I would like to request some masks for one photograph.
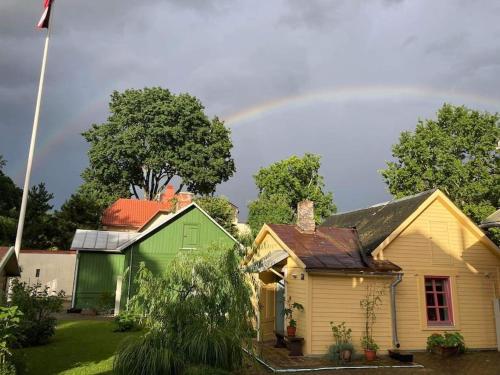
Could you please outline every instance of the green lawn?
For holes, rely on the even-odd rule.
[[[15,350],[15,356],[20,358],[25,364],[25,374],[50,375],[59,374],[70,375],[111,374],[114,353],[117,347],[122,340],[132,335],[136,335],[140,333],[113,333],[114,323],[109,321],[82,320],[84,321],[63,321],[58,324],[55,335],[47,345]]]

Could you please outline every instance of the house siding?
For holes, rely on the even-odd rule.
[[[402,349],[425,349],[427,337],[434,332],[441,332],[445,329],[461,332],[465,339],[466,345],[471,348],[496,348],[495,323],[493,312],[493,300],[498,294],[498,272],[500,260],[473,232],[465,220],[451,211],[446,201],[438,197],[397,237],[378,255],[399,265],[404,271],[403,281],[397,286],[397,314],[399,338]],[[424,276],[446,276],[450,277],[454,326],[446,328],[430,327],[427,324],[424,285]]]
[[[352,341],[356,350],[361,351],[360,341],[364,331],[365,322],[360,302],[366,296],[366,287],[371,284],[375,284],[386,292],[382,297],[382,303],[376,313],[377,318],[373,330],[373,335],[382,352],[392,347],[391,324],[389,285],[392,279],[388,278],[368,277],[363,278],[331,275],[310,275],[311,289],[311,303],[308,310],[311,315],[311,340],[310,351],[306,354],[321,355],[327,353],[329,346],[335,343],[329,322],[333,321],[335,325],[345,321],[347,327],[352,329]]]
[[[123,254],[111,254],[97,253],[81,252],[77,255],[79,256],[78,265],[77,283],[75,297],[75,307],[80,308],[98,308],[104,295],[108,294],[114,298],[116,290],[116,281],[118,276],[122,275],[124,256]]]

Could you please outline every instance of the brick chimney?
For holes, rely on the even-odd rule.
[[[303,200],[298,203],[297,208],[297,225],[301,231],[311,233],[315,231],[314,206],[314,202],[309,200]]]
[[[175,210],[176,212],[187,206],[192,203],[193,199],[193,193],[189,192],[179,192],[176,196],[176,205]]]
[[[160,202],[165,203],[170,201],[170,200],[174,198],[175,190],[173,185],[172,184],[168,184],[164,191],[160,196]]]

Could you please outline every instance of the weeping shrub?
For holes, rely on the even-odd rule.
[[[164,335],[158,329],[153,329],[138,339],[128,339],[121,345],[114,360],[113,368],[115,373],[120,375],[135,374],[139,375],[160,374],[181,374],[184,367],[184,362],[180,355],[172,351],[169,347]]]
[[[251,301],[252,288],[248,275],[241,269],[238,249],[225,249],[213,248],[206,251],[180,253],[169,266],[165,274],[161,276],[154,276],[142,263],[136,278],[136,292],[129,304],[129,310],[140,317],[140,324],[150,331],[138,341],[127,343],[120,348],[114,363],[115,372],[119,374],[141,375],[146,373],[179,374],[187,368],[187,372],[203,368],[221,369],[230,371],[239,368],[242,364],[244,354],[243,347],[251,348],[251,341],[254,336],[252,321],[254,317],[254,310]]]

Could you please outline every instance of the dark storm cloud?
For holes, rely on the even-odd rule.
[[[80,183],[79,174],[86,164],[87,146],[80,135],[83,130],[106,119],[109,96],[113,90],[159,85],[176,92],[189,92],[202,100],[209,115],[218,115],[224,118],[274,100],[319,91],[334,92],[342,87],[358,87],[359,96],[314,102],[291,102],[276,110],[232,125],[234,154],[239,172],[218,190],[228,196],[245,212],[246,203],[255,197],[252,175],[262,166],[291,155],[312,152],[322,154],[324,178],[340,209],[353,208],[388,199],[385,187],[377,172],[391,156],[390,149],[402,129],[413,129],[418,118],[432,117],[443,101],[458,100],[454,97],[431,95],[433,90],[453,93],[464,92],[474,96],[497,97],[500,80],[500,50],[491,42],[500,39],[500,4],[494,0],[477,3],[465,1],[372,1],[285,0],[275,1],[190,0],[100,1],[60,0],[56,3],[52,23],[53,27],[33,182],[46,181],[49,189],[56,194],[56,204],[60,204]],[[41,0],[3,0],[0,4],[0,152],[9,162],[7,172],[22,182],[32,121],[43,43],[43,32],[33,29],[42,11]],[[383,88],[393,86],[429,88],[429,96],[386,98]],[[489,102],[464,102],[459,99],[456,103],[493,111],[500,109]],[[380,87],[380,97],[364,97],[363,87]]]

